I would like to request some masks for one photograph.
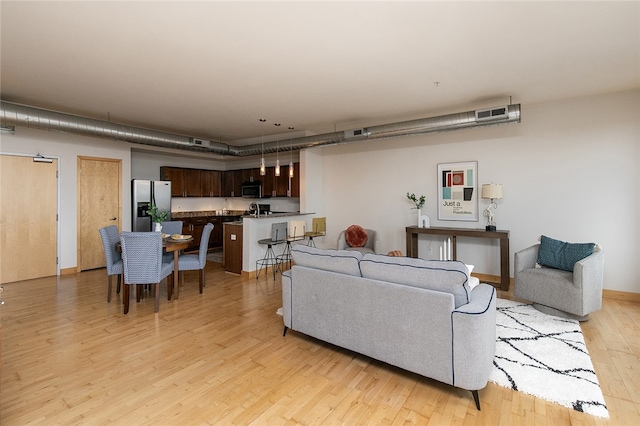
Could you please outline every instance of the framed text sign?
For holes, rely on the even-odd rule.
[[[479,221],[478,207],[477,164],[477,160],[472,162],[446,163],[438,164],[438,220],[465,221]]]

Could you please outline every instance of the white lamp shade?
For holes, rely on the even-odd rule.
[[[502,199],[503,197],[502,185],[500,184],[491,183],[491,184],[482,184],[481,197],[484,199]]]

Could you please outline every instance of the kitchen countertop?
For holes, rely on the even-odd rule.
[[[217,214],[217,211],[213,210],[214,211],[194,211],[172,212],[171,215],[172,219],[179,219],[195,217],[238,217],[255,219],[259,219],[294,216],[307,215],[315,214],[313,213],[287,212],[279,212],[266,215],[262,214],[260,216],[256,216],[248,214],[244,211],[238,210],[233,210],[229,211],[225,214]]]
[[[244,218],[253,219],[265,219],[269,218],[286,217],[294,216],[311,215],[315,213],[288,212],[281,212],[279,213],[272,213],[267,215],[263,214],[259,216],[249,215],[245,215],[241,216]]]
[[[172,212],[171,215],[172,219],[176,219],[196,217],[208,217],[212,216],[219,217],[232,217],[243,216],[246,212],[243,210],[231,210],[224,214],[217,214],[216,209],[211,211],[188,211]]]

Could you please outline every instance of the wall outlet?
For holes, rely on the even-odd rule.
[[[432,248],[428,248],[428,254],[431,255],[432,253]]]

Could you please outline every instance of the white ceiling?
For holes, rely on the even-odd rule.
[[[363,127],[505,104],[521,102],[525,121],[527,104],[640,88],[640,2],[212,2],[1,2],[1,100],[233,144],[257,143],[254,138],[277,133],[297,136]]]

